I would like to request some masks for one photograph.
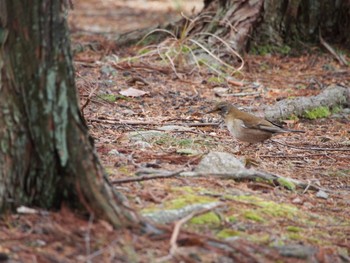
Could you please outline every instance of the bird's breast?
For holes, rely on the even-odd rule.
[[[226,118],[225,122],[230,133],[237,139],[245,142],[254,143],[260,142],[270,138],[273,134],[271,132],[265,131],[259,129],[249,128],[245,126],[243,121],[239,119],[227,118]]]

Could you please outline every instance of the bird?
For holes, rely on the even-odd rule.
[[[225,121],[227,127],[229,131],[234,137],[240,141],[251,143],[255,143],[262,142],[266,140],[271,138],[273,135],[281,133],[293,132],[304,133],[304,131],[287,129],[284,128],[263,118],[261,118],[249,113],[241,111],[237,108],[231,104],[227,102],[219,102],[213,109],[208,111],[207,113],[217,113],[223,117]]]

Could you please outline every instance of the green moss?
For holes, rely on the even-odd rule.
[[[224,238],[222,239],[233,237],[238,236],[242,235],[240,234],[242,233],[236,230],[230,229],[224,229],[220,231],[216,236],[219,238]]]
[[[189,147],[193,145],[194,141],[193,139],[182,139],[178,141],[177,144],[182,147]]]
[[[298,233],[297,233],[291,232],[293,233],[288,233],[287,235],[289,239],[296,240],[300,241],[303,240],[303,236]]]
[[[333,109],[331,111],[334,115],[334,113],[338,113],[342,110],[342,106],[337,105],[331,108]]]
[[[331,113],[328,107],[324,106],[320,106],[322,107],[318,107],[311,110],[307,110],[304,112],[303,117],[310,119],[316,119],[321,118],[328,117]]]
[[[219,84],[221,84],[225,82],[225,79],[220,77],[212,77],[207,79],[208,83]]]
[[[100,98],[106,101],[111,102],[115,102],[117,100],[117,96],[112,94],[103,94],[98,96],[100,97]]]
[[[294,114],[290,115],[288,118],[288,120],[292,120],[297,121],[299,120],[298,116]]]
[[[247,201],[252,203],[256,203],[257,202],[262,201],[262,199],[258,197],[250,195],[241,195],[237,196],[232,196],[232,199],[242,201]]]
[[[169,141],[170,143],[172,139],[169,135],[165,134],[163,134],[159,136],[154,142],[154,144],[161,145],[168,145],[169,143]]]
[[[278,178],[277,181],[280,185],[288,189],[288,190],[295,191],[296,187],[296,185],[292,182],[289,180],[285,178]]]
[[[245,218],[257,221],[265,221],[266,216],[278,217],[282,217],[287,218],[293,220],[293,218],[298,217],[300,221],[302,217],[299,213],[299,209],[294,206],[285,204],[281,204],[271,201],[264,201],[263,199],[253,196],[237,196],[231,198],[242,202],[258,206],[258,208],[255,208],[254,211],[248,210],[242,213]]]
[[[287,55],[290,53],[291,49],[291,47],[287,45],[278,46],[268,45],[261,45],[257,46],[254,46],[251,51],[251,53],[258,55],[264,55],[262,56],[269,54],[278,54]]]
[[[262,244],[266,244],[270,243],[270,241],[271,239],[269,234],[253,234],[248,236],[248,240],[252,241],[256,243]]]
[[[143,55],[151,52],[152,50],[145,48],[144,48],[138,51],[139,56],[140,55]]]
[[[104,169],[106,174],[109,175],[115,174],[115,168],[113,167],[105,167],[105,169]]]
[[[237,218],[235,216],[231,215],[231,216],[226,217],[226,221],[231,222],[229,223],[233,223],[237,222]]]
[[[165,208],[170,209],[178,209],[187,206],[191,204],[199,204],[215,202],[218,201],[214,198],[205,196],[200,196],[192,194],[187,194],[175,199],[174,199],[164,204]]]
[[[275,202],[269,201],[265,201],[263,202],[259,202],[258,205],[263,208],[260,211],[266,214],[276,217],[280,217],[293,218],[293,217],[298,215],[298,209],[294,206],[286,204],[279,204]]]
[[[302,229],[298,227],[294,226],[287,226],[286,229],[288,232],[292,232],[297,233],[302,231]]]
[[[130,167],[126,166],[121,166],[117,169],[118,171],[118,173],[128,176],[133,176],[134,174],[134,172],[130,171]]]
[[[212,212],[208,212],[208,213],[201,215],[195,217],[190,220],[190,223],[195,224],[200,224],[200,225],[204,224],[219,225],[221,222],[220,218],[216,213]]]
[[[253,211],[247,211],[244,213],[244,217],[247,219],[249,219],[257,222],[261,222],[265,221],[259,214]]]
[[[172,188],[172,191],[175,192],[179,192],[194,193],[192,194],[205,190],[205,188],[199,187],[183,186],[181,187],[176,187]]]

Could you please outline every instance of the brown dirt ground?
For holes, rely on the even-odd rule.
[[[318,215],[311,220],[320,221],[312,226],[299,225],[304,231],[297,237],[289,239],[286,243],[308,244],[320,248],[326,256],[341,252],[350,254],[350,168],[350,151],[306,151],[268,142],[247,147],[237,153],[237,143],[224,127],[205,126],[193,128],[192,132],[170,132],[164,140],[149,141],[151,147],[145,148],[132,144],[125,136],[126,132],[153,129],[168,123],[194,123],[219,121],[218,116],[210,116],[201,114],[211,107],[215,101],[226,100],[239,105],[254,109],[284,98],[315,95],[330,84],[341,84],[350,87],[350,73],[339,66],[332,56],[326,53],[319,47],[311,47],[295,56],[267,55],[245,55],[246,66],[236,78],[242,85],[231,83],[213,83],[208,80],[213,76],[207,73],[182,74],[182,80],[177,79],[171,69],[163,72],[152,58],[130,67],[125,64],[114,66],[117,59],[136,55],[139,47],[119,48],[108,38],[112,35],[165,22],[179,17],[178,3],[189,14],[193,6],[185,5],[184,1],[136,1],[86,0],[75,2],[75,9],[69,16],[75,55],[76,80],[82,106],[91,93],[91,100],[84,110],[84,114],[96,143],[98,153],[112,180],[129,176],[142,167],[171,170],[185,169],[190,171],[201,159],[197,156],[177,154],[178,149],[190,148],[202,153],[209,151],[225,151],[253,161],[256,169],[315,183],[323,187],[334,190],[327,199],[320,199],[311,191],[292,191],[257,182],[238,182],[214,178],[181,178],[163,179],[119,185],[117,189],[126,195],[132,208],[140,210],[176,197],[180,193],[170,190],[187,186],[196,189],[208,189],[216,193],[227,193],[236,189],[279,204],[290,204],[310,215]],[[6,255],[16,262],[151,262],[167,255],[169,250],[169,240],[151,240],[147,237],[138,235],[128,230],[116,231],[106,222],[100,221],[93,223],[78,216],[64,207],[60,212],[43,212],[31,215],[8,215],[0,223],[0,259]],[[349,148],[350,136],[349,116],[340,116],[314,120],[302,119],[288,122],[289,126],[307,131],[303,135],[291,134],[275,137],[278,141],[301,147]],[[280,229],[289,226],[291,222],[269,217],[266,223],[252,221],[244,224],[247,235],[262,235],[269,233],[269,241],[249,240],[258,244],[271,244],[271,235],[279,235]],[[105,94],[118,95],[120,91],[132,87],[148,92],[145,96],[127,98],[120,96],[113,102],[106,100]],[[230,93],[259,91],[259,94],[236,97],[218,98],[212,89],[217,86],[229,87]],[[207,255],[203,262],[218,262],[219,253],[208,254],[198,246],[186,253]],[[147,122],[150,124],[104,124],[105,119]],[[205,235],[213,235],[213,229],[209,227],[184,227]],[[307,239],[307,235],[311,235],[320,230],[325,241]],[[233,201],[235,208],[239,210],[251,205],[243,202]],[[339,221],[320,220],[323,215]],[[117,150],[121,155],[107,154],[112,150]],[[200,10],[201,0],[196,3],[196,10]]]

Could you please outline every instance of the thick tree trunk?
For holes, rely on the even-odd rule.
[[[205,0],[204,4],[204,8],[198,17],[200,17],[191,33],[194,35],[200,33],[209,33],[202,37],[200,37],[212,46],[215,46],[220,49],[224,47],[223,43],[213,36],[209,35],[212,34],[229,43],[232,48],[240,52],[245,48],[248,37],[252,33],[254,28],[260,20],[261,17],[264,0],[247,0],[243,1],[227,0]]]
[[[58,208],[63,201],[74,207],[83,207],[89,212],[107,219],[116,226],[136,224],[140,221],[135,214],[124,207],[103,175],[103,170],[94,150],[93,144],[79,110],[74,82],[74,75],[64,10],[63,1],[17,0],[0,0],[0,7],[0,197],[0,212],[21,205],[27,205],[48,208]]]
[[[234,0],[204,0],[204,8],[200,14],[203,18],[202,22],[197,25],[193,32],[206,32],[218,35],[223,39],[230,42],[231,46],[238,51],[246,49],[248,44],[261,45],[267,44],[277,46],[290,43],[296,41],[319,41],[319,31],[325,39],[344,43],[350,45],[350,2],[346,0],[341,0],[337,1],[331,0],[319,1],[303,0],[244,0],[240,1]],[[209,39],[208,43],[214,43]]]

